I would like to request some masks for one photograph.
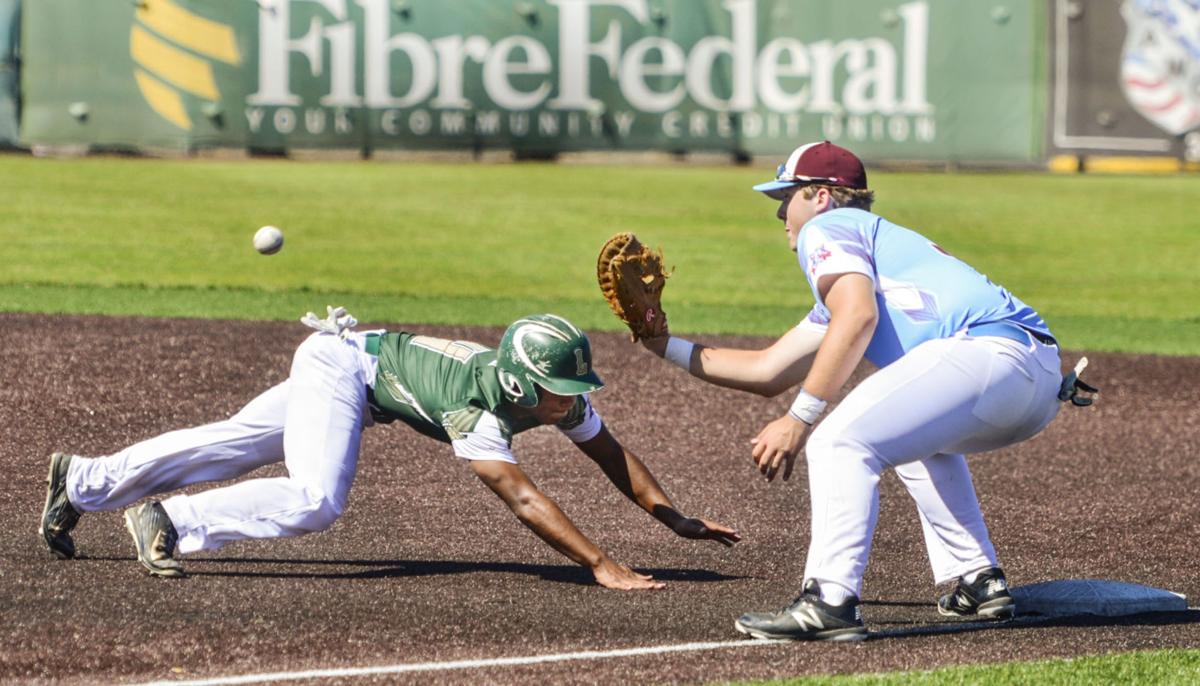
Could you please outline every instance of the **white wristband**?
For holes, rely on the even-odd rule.
[[[688,340],[672,336],[668,340],[666,349],[663,358],[690,373],[690,363],[695,344]]]
[[[824,411],[828,403],[802,389],[789,410],[789,414],[792,418],[805,423],[811,426]]]

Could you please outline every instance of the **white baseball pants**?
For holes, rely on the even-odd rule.
[[[142,498],[197,483],[235,478],[266,464],[284,461],[288,477],[254,479],[192,495],[177,495],[161,502],[179,534],[178,551],[184,553],[216,548],[235,540],[293,536],[325,529],[344,511],[355,472],[366,408],[366,388],[374,373],[375,359],[362,351],[362,336],[353,335],[344,341],[335,335],[318,333],[305,340],[295,352],[288,380],[262,393],[229,420],[163,434],[101,459],[75,458],[67,476],[68,499],[79,512],[118,509]]]
[[[1058,348],[1037,343],[1022,344],[1003,337],[958,337],[928,341],[863,381],[812,433],[806,445],[812,509],[812,534],[804,576],[859,596],[878,514],[878,484],[882,471],[893,466],[917,506],[936,584],[998,563],[963,454],[992,450],[1032,438],[1056,416],[1060,404],[1056,397],[1062,380]]]

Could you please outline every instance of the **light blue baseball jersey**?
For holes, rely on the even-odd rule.
[[[830,313],[821,300],[816,286],[822,275],[852,272],[861,273],[873,279],[879,315],[877,326],[865,355],[875,366],[884,367],[925,341],[949,337],[974,325],[1007,321],[1048,337],[1051,332],[1036,311],[965,263],[952,256],[926,237],[864,210],[843,208],[820,213],[803,227],[797,241],[797,255],[817,301],[806,321],[822,327],[830,322]]]

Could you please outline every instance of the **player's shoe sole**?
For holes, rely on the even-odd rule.
[[[868,635],[865,628],[855,627],[816,632],[802,636],[798,636],[794,634],[774,633],[746,627],[739,621],[735,621],[736,630],[753,638],[763,640],[814,640],[819,641],[842,642],[862,641],[867,639]]]

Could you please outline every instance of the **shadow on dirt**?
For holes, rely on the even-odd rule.
[[[951,620],[870,631],[868,639],[902,638],[983,631],[1007,631],[1034,628],[1063,627],[1171,626],[1200,623],[1200,610],[1190,609],[1182,611],[1155,612],[1113,617],[1094,616],[1060,617],[1047,618],[1035,615],[1020,615],[1010,621],[991,621]]]
[[[861,605],[865,607],[935,607],[936,603],[925,601],[901,601],[879,600],[862,600]]]
[[[509,562],[476,562],[445,560],[307,560],[260,558],[207,558],[188,561],[185,568],[188,576],[201,577],[352,579],[395,578],[478,573],[508,573],[535,576],[543,580],[580,585],[594,585],[595,581],[587,570],[573,565],[544,565]],[[717,582],[740,580],[746,577],[722,574],[704,569],[655,568],[635,568],[639,572],[648,574],[661,581]],[[211,566],[242,566],[255,565],[261,569],[207,569]],[[345,572],[327,568],[352,568]]]

